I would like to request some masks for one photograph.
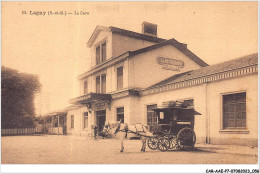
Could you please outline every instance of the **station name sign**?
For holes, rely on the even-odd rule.
[[[104,102],[98,102],[100,103],[95,103],[94,105],[94,109],[97,110],[101,110],[106,108],[106,103]]]
[[[184,61],[174,59],[161,57],[157,57],[156,60],[159,65],[162,65],[162,69],[170,70],[175,71],[179,71],[181,67],[182,69],[184,66]]]

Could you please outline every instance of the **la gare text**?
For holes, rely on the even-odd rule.
[[[89,12],[87,11],[70,11],[72,12],[66,11],[22,11],[22,15],[26,15],[41,16],[45,16],[60,15],[66,16],[67,15],[89,15]]]

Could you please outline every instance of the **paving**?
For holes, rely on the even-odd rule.
[[[245,146],[223,145],[196,144],[195,149],[191,151],[172,150],[165,152],[161,152],[158,150],[152,150],[147,147],[146,152],[141,152],[141,140],[125,140],[125,151],[120,154],[120,141],[117,139],[105,139],[93,140],[83,136],[68,136],[46,135],[42,135],[40,136],[7,136],[1,138],[2,158],[2,164],[258,164],[258,148]]]

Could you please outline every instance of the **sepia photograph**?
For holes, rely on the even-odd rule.
[[[24,171],[39,172],[113,172],[162,172],[174,173],[178,172],[223,173],[259,173],[258,126],[258,1],[111,1],[52,1],[1,1],[1,163],[3,172],[11,172],[16,173]],[[27,169],[14,169],[18,164],[35,164],[43,169],[31,168],[27,165]],[[75,167],[76,164],[82,164],[83,170]],[[54,170],[56,166],[63,169]],[[66,169],[74,166],[74,169]]]

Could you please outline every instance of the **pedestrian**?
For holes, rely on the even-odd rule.
[[[95,125],[94,128],[94,139],[97,139],[97,125]]]

